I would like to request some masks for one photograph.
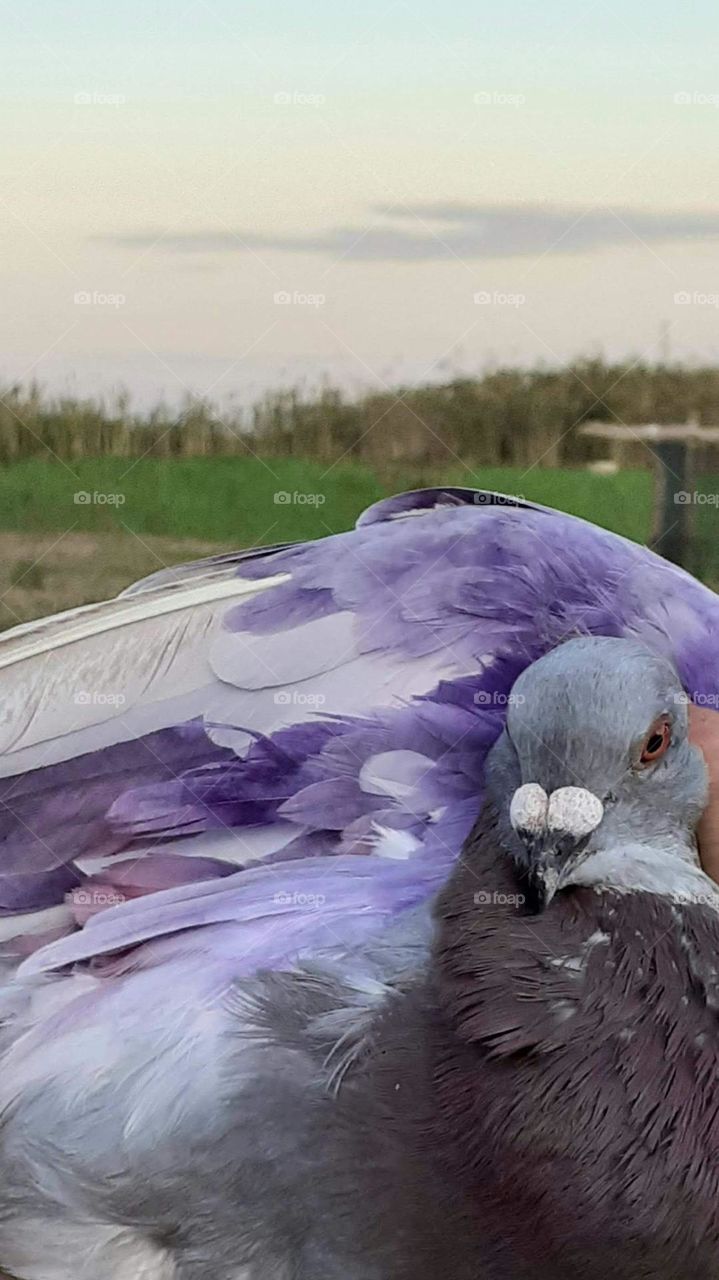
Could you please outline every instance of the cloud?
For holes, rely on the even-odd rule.
[[[643,243],[708,240],[719,236],[719,213],[690,211],[669,212],[608,208],[563,208],[546,205],[476,205],[428,202],[389,212],[375,210],[368,226],[340,226],[308,235],[277,235],[248,230],[217,232],[209,230],[164,234],[150,231],[100,237],[104,242],[131,249],[149,248],[156,244],[165,251],[219,254],[268,249],[297,253],[317,253],[347,260],[413,262],[457,258],[466,259],[588,252],[606,248]]]

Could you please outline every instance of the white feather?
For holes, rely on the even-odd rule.
[[[375,823],[373,828],[377,833],[377,839],[374,845],[374,852],[379,856],[394,860],[408,860],[414,851],[420,847],[420,841],[409,832],[387,828]]]
[[[219,632],[228,601],[254,595],[286,579],[284,574],[252,583],[236,578],[170,587],[85,608],[8,632],[0,640],[0,666],[4,668],[2,708],[0,723],[0,776],[8,776],[96,750],[201,715],[207,703],[208,689],[218,683],[207,659],[212,637]]]

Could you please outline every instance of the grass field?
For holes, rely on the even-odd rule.
[[[0,532],[0,630],[73,606],[114,596],[132,582],[162,567],[212,554],[219,549],[215,544],[196,540],[149,537],[141,539],[124,530],[119,533],[71,533],[25,534],[14,532]]]
[[[332,467],[295,459],[270,459],[267,463],[251,458],[143,459],[133,464],[124,458],[75,460],[69,465],[32,459],[0,468],[0,628],[62,608],[112,595],[133,580],[160,567],[225,549],[319,537],[349,528],[369,504],[391,493],[432,484],[451,484],[500,490],[570,512],[641,542],[650,536],[653,479],[648,471],[628,470],[608,477],[583,470],[496,468],[413,471],[399,466],[389,481],[358,465]],[[716,506],[698,509],[698,548],[705,561],[698,567],[710,581],[719,581],[719,545],[715,554]]]
[[[613,476],[599,476],[584,470],[555,470],[508,468],[449,469],[413,471],[403,467],[381,482],[371,470],[357,465],[326,467],[319,463],[292,459],[215,458],[170,460],[145,458],[133,464],[124,458],[74,460],[72,466],[32,459],[0,468],[0,529],[39,533],[65,531],[71,527],[86,534],[128,527],[141,536],[186,537],[241,546],[320,536],[350,527],[366,506],[390,493],[424,485],[448,484],[497,489],[569,511],[642,541],[648,536],[651,506],[651,476],[645,471],[625,471]]]

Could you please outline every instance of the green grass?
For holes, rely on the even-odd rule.
[[[311,538],[348,527],[365,507],[382,496],[384,491],[369,471],[359,467],[333,469],[300,460],[283,460],[266,465],[253,458],[223,458],[170,460],[145,458],[134,465],[124,459],[114,458],[74,460],[70,471],[58,463],[32,459],[0,469],[0,529],[34,532],[62,531],[72,526],[79,532],[103,532],[125,525],[138,534],[176,536],[243,545]],[[89,495],[91,501],[76,501],[77,494]]]
[[[556,508],[581,517],[640,542],[646,541],[650,536],[653,495],[653,478],[647,470],[626,470],[611,476],[598,475],[582,469],[540,469],[478,467],[471,472],[462,469],[443,471],[440,475],[425,472],[419,480],[424,484],[445,484],[493,490],[521,497],[529,501]],[[395,491],[417,486],[417,476],[403,474],[399,476]]]
[[[499,490],[571,512],[642,542],[650,535],[653,478],[647,471],[627,471],[607,477],[580,470],[477,468],[474,472],[400,468],[382,483],[370,470],[360,465],[337,466],[328,471],[322,464],[294,459],[270,459],[267,465],[252,458],[143,459],[133,465],[123,458],[74,460],[69,470],[58,463],[32,459],[0,468],[0,530],[59,533],[73,526],[79,532],[106,532],[124,525],[137,534],[190,538],[241,546],[316,537],[348,528],[367,506],[390,493],[431,484],[450,484]],[[76,502],[76,493],[92,494],[92,502]],[[707,518],[716,517],[716,508],[712,508]],[[278,495],[290,495],[285,502]]]

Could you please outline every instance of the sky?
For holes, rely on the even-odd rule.
[[[719,81],[715,55],[719,9],[705,0],[681,12],[664,0],[648,9],[634,0],[484,3],[368,0],[364,4],[150,0],[98,5],[97,0],[30,0],[23,6],[0,0],[4,36],[0,67],[0,287],[2,294],[0,382],[37,380],[56,392],[108,396],[125,387],[140,404],[194,394],[247,405],[270,389],[332,381],[354,390],[445,378],[510,363],[559,365],[580,355],[715,362],[719,357]]]

